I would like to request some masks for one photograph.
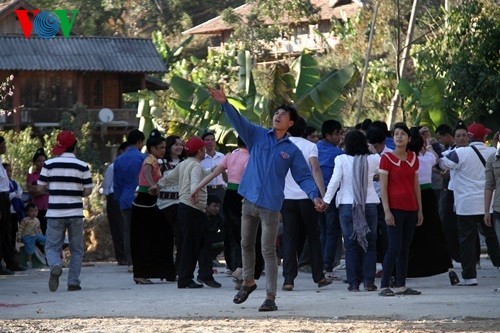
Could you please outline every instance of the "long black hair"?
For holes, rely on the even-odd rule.
[[[361,131],[357,130],[353,130],[348,132],[345,136],[344,141],[345,146],[344,146],[346,154],[350,155],[350,156],[370,154],[368,147],[367,141],[365,135]]]
[[[43,148],[38,148],[33,156],[32,160],[33,164],[36,163],[37,159],[41,156],[44,156],[46,160],[47,158],[47,154],[46,156],[45,152]]]
[[[421,129],[418,127],[412,127],[410,130],[410,137],[408,145],[408,149],[414,152],[418,155],[422,149],[424,145],[424,141],[419,131]]]
[[[173,146],[179,138],[179,140],[181,139],[179,136],[175,135],[171,135],[166,137],[166,148],[164,158],[167,162],[172,162],[171,151],[172,146]],[[186,157],[186,153],[184,149],[182,153],[179,157],[180,161],[184,160]]]

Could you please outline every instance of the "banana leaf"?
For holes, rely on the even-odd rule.
[[[315,59],[309,54],[304,51],[301,56],[294,61],[291,67],[293,71],[297,74],[296,79],[295,86],[295,95],[299,99],[309,92],[321,79],[321,74],[318,68],[318,65]]]
[[[314,109],[321,113],[327,113],[331,116],[340,113],[341,109],[341,104],[336,102],[342,98],[345,91],[346,86],[354,79],[357,72],[356,67],[352,64],[341,69],[332,72],[311,86],[311,88],[298,98],[295,104],[299,113],[306,117],[311,117],[311,111]]]

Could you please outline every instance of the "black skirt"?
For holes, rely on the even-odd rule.
[[[440,221],[437,201],[435,193],[433,189],[425,189],[421,191],[422,197],[422,204],[424,220],[421,226],[416,227],[410,247],[409,252],[408,272],[407,277],[426,277],[441,274],[448,271],[452,266],[451,259],[446,246],[446,241]]]
[[[169,249],[167,238],[172,237],[168,223],[163,218],[156,204],[157,197],[144,193],[139,192],[135,199],[132,207],[131,226],[131,249],[133,266],[134,278],[156,278],[165,279],[168,281],[175,281],[176,276],[173,259],[173,253]]]

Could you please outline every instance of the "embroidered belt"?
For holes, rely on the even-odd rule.
[[[224,186],[222,185],[208,185],[207,188],[208,189],[214,190],[224,188]]]
[[[166,199],[175,200],[179,199],[179,193],[177,192],[159,192],[158,197],[160,199]]]

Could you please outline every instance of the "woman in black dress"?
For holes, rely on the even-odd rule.
[[[157,130],[153,130],[148,139],[146,145],[149,154],[144,161],[139,174],[139,184],[136,197],[133,204],[131,222],[131,248],[133,265],[134,281],[137,284],[152,284],[151,278],[165,279],[168,281],[175,281],[175,271],[173,261],[172,253],[168,253],[166,242],[166,238],[169,233],[169,226],[163,218],[157,205],[157,197],[149,194],[148,191],[149,187],[155,185],[162,176],[158,159],[163,157],[165,152],[166,144],[165,140]]]
[[[435,193],[431,185],[431,178],[432,168],[438,161],[438,156],[434,151],[431,145],[425,147],[424,140],[421,136],[417,128],[412,128],[411,140],[408,147],[418,155],[419,165],[418,175],[421,190],[422,208],[424,219],[424,223],[415,229],[409,252],[408,277],[424,277],[436,275],[447,272],[452,266],[451,259],[447,249],[445,237],[441,225],[437,200]]]

